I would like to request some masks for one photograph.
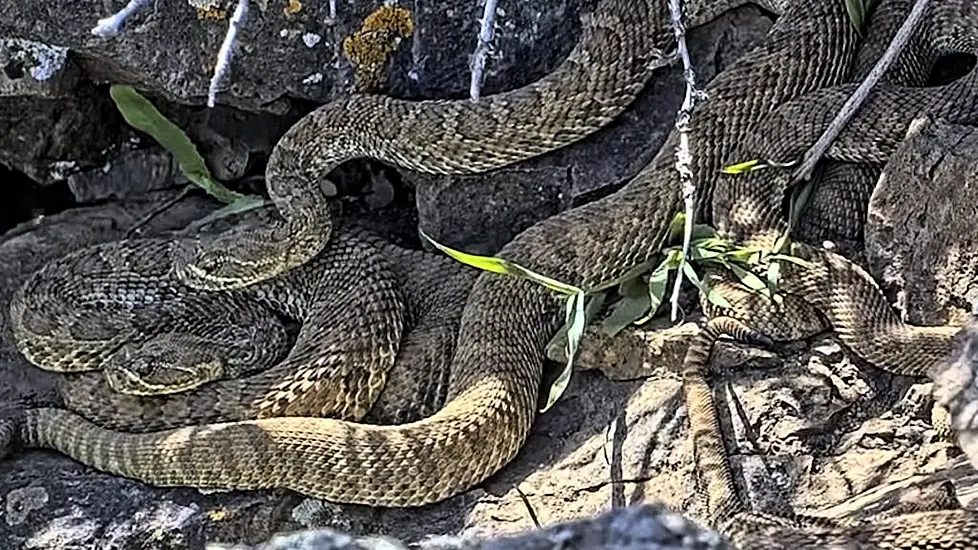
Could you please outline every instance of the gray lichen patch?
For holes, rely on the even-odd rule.
[[[32,512],[45,506],[50,498],[47,491],[44,487],[38,486],[29,486],[27,487],[13,490],[8,493],[6,498],[5,515],[6,523],[11,526],[18,525],[24,522]]]
[[[0,39],[0,62],[6,77],[13,80],[28,74],[35,80],[41,82],[48,80],[64,67],[68,49],[60,46],[54,46],[29,40],[16,38]]]
[[[88,514],[82,507],[72,506],[57,516],[39,525],[25,541],[23,547],[31,549],[46,548],[83,548],[90,545],[102,528],[97,519]]]
[[[198,9],[205,9],[203,10],[225,8],[231,3],[227,0],[188,0],[188,4]]]

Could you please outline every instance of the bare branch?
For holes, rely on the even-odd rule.
[[[807,180],[811,177],[815,167],[841,131],[866,99],[871,91],[903,50],[923,16],[930,0],[917,0],[907,18],[898,30],[887,49],[876,63],[871,71],[849,98],[815,144],[807,151],[801,165],[794,175],[795,183]]]
[[[126,6],[111,16],[99,20],[96,27],[92,28],[90,32],[95,35],[106,38],[115,36],[119,33],[124,22],[128,17],[149,3],[149,0],[131,0]]]
[[[226,75],[229,68],[237,33],[247,15],[248,5],[249,0],[238,0],[237,6],[232,16],[229,21],[229,25],[227,33],[219,51],[215,65],[214,73],[210,82],[208,93],[208,100],[207,105],[211,108],[215,106],[218,88]]]
[[[682,0],[669,0],[669,10],[679,53],[682,60],[686,85],[684,100],[678,112],[675,126],[679,133],[679,140],[676,153],[676,167],[679,173],[684,202],[685,220],[682,254],[671,298],[671,321],[677,321],[679,307],[678,303],[683,277],[683,264],[687,261],[695,216],[696,191],[691,166],[692,158],[689,147],[688,126],[695,103],[701,94],[696,88],[695,77],[689,52],[686,44],[682,10]]]
[[[485,0],[484,9],[477,46],[472,59],[470,87],[470,99],[474,102],[479,100],[483,78],[486,59],[491,47],[491,43],[494,35],[495,15],[497,0]]]
[[[337,22],[337,4],[336,0],[329,0],[328,5],[328,13],[327,17],[325,21],[328,24],[333,24]]]

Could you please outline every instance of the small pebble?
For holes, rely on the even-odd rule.
[[[316,46],[322,39],[320,35],[313,33],[306,33],[302,35],[302,40],[308,48],[312,48]]]

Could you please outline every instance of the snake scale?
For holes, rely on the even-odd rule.
[[[484,273],[476,280],[463,311],[443,407],[429,417],[398,426],[369,426],[325,418],[281,417],[207,424],[145,434],[110,431],[63,409],[25,410],[17,435],[29,446],[51,447],[100,469],[162,485],[247,488],[284,487],[331,500],[404,507],[440,500],[476,484],[511,460],[525,439],[534,418],[545,344],[561,321],[561,302],[545,290],[523,281]],[[715,78],[707,89],[710,99],[699,108],[690,126],[694,177],[699,184],[698,215],[704,221],[717,216],[711,200],[720,167],[742,159],[732,158],[757,130],[757,120],[790,101],[839,83],[845,71],[826,61],[854,50],[856,42],[842,0],[792,3],[761,45]],[[621,276],[653,258],[663,245],[673,213],[682,208],[672,152],[679,136],[673,132],[658,155],[619,192],[537,223],[508,244],[498,255],[560,280],[587,288]],[[439,164],[434,156],[483,170],[517,160],[510,150],[481,165],[463,152],[450,156],[437,147],[378,152],[379,145],[324,131],[334,121],[318,111],[295,126],[277,147],[268,171],[270,192],[278,204],[314,205],[305,211],[281,209],[287,223],[269,227],[248,245],[234,232],[211,243],[198,259],[182,265],[181,272],[199,283],[233,289],[290,269],[330,249],[306,237],[328,233],[329,220],[312,212],[324,204],[322,197],[284,196],[283,191],[312,194],[310,184],[336,163],[335,156],[323,161],[322,142],[337,142],[398,165]],[[584,38],[565,63],[536,88],[520,89],[484,105],[430,104],[433,119],[427,119],[423,101],[411,116],[443,123],[448,131],[435,134],[464,144],[490,138],[488,127],[517,103],[572,97],[571,106],[551,111],[559,117],[583,105],[595,105],[597,113],[584,118],[599,126],[619,112],[632,97],[609,103],[602,101],[626,90],[633,96],[648,77],[642,59],[668,36],[663,2],[630,3],[605,0],[585,25]],[[854,351],[882,367],[913,374],[921,369],[908,363],[921,357],[939,360],[949,341],[949,330],[918,330],[900,323],[868,276],[839,256],[803,246],[794,252],[812,259],[815,270],[786,272],[786,287],[820,312]],[[978,537],[975,518],[966,512],[940,512],[933,516],[846,527],[835,534],[852,547],[927,547],[928,534],[946,535],[949,524],[961,527],[948,548],[974,548]],[[727,526],[726,532],[744,548],[821,547],[832,539],[752,517]],[[409,106],[384,99],[350,99],[347,110],[366,117],[368,130],[387,137],[405,135],[376,123]],[[568,121],[568,128],[543,127],[542,135],[566,137],[538,140],[552,149],[592,131]],[[946,0],[933,9],[962,21],[978,22],[972,2]],[[776,220],[748,220],[745,233],[736,233],[737,216],[728,216],[730,233],[746,240],[777,226]],[[554,94],[561,81],[571,90],[583,85],[611,91],[610,96]],[[774,143],[776,153],[793,152],[807,143],[811,133],[798,132],[786,143]],[[117,418],[135,422],[140,412],[120,406]],[[732,200],[765,200],[755,188]],[[212,255],[216,241],[234,254]],[[610,83],[629,74],[633,79],[625,86]],[[280,249],[287,236],[296,237],[290,249]],[[613,36],[623,40],[616,47],[604,49]],[[830,93],[820,108],[835,108]],[[0,434],[10,439],[10,425],[3,425]],[[531,135],[540,126],[517,127]],[[825,120],[816,116],[810,132]],[[465,170],[448,162],[444,170]],[[448,111],[462,116],[445,121]],[[271,260],[256,264],[251,255]]]

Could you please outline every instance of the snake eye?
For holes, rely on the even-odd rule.
[[[202,270],[206,272],[211,273],[218,270],[221,264],[221,262],[216,258],[212,256],[206,256],[197,261],[197,267]]]

